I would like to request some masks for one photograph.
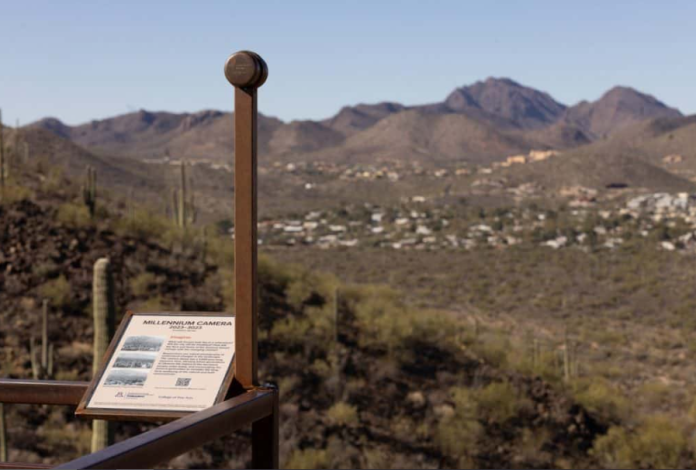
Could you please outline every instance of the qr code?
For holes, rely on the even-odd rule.
[[[191,378],[177,378],[175,386],[180,387],[186,387],[190,384]]]

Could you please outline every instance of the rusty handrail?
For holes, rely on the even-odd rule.
[[[76,406],[80,401],[87,389],[89,382],[75,381],[37,380],[15,379],[0,379],[0,403],[47,405],[72,405]]]
[[[20,463],[14,462],[0,462],[0,469],[11,469],[15,470],[24,469],[46,469],[53,468],[53,466],[45,464]]]
[[[164,425],[145,433],[113,445],[96,453],[84,456],[56,467],[60,469],[113,468],[151,468],[217,438],[227,435],[244,426],[272,415],[276,409],[278,397],[276,390],[252,390],[214,406]]]

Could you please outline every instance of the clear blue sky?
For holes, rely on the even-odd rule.
[[[254,49],[269,62],[270,76],[260,95],[260,111],[286,120],[329,117],[343,105],[388,100],[411,104],[440,101],[454,88],[490,76],[505,76],[547,92],[563,103],[572,104],[582,99],[595,99],[615,84],[629,85],[651,94],[686,113],[696,113],[696,2],[692,0],[663,2],[621,1],[564,1],[368,0],[337,1],[249,0],[244,1],[64,0],[0,0],[0,104],[8,122],[18,118],[24,123],[51,115],[73,124],[141,109],[182,112],[213,108],[228,110],[232,108],[232,90],[223,77],[222,67],[228,54],[239,49]]]

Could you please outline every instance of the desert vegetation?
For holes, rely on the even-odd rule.
[[[416,251],[391,253],[388,265],[396,289],[380,285],[386,264],[372,263],[366,268],[342,251],[314,251],[305,258],[324,271],[276,259],[290,259],[288,252],[273,250],[261,258],[261,377],[279,383],[282,395],[282,463],[289,468],[370,467],[681,467],[694,463],[692,386],[685,363],[695,349],[689,344],[688,295],[679,285],[690,279],[685,255],[656,249],[654,241],[641,238],[614,251],[555,250],[534,245],[502,250],[487,248],[439,257],[429,252],[427,261]],[[0,302],[2,307],[2,376],[28,377],[49,372],[59,379],[89,379],[92,371],[98,326],[92,304],[93,268],[98,258],[109,257],[117,320],[127,308],[143,310],[232,310],[231,270],[233,263],[231,239],[213,227],[183,226],[162,212],[101,190],[93,211],[77,183],[49,166],[16,165],[5,187],[20,188],[0,204]],[[5,406],[5,433],[10,460],[58,463],[89,451],[92,445],[91,423],[76,420],[70,410],[54,407]],[[243,432],[172,461],[174,467],[239,466],[248,463],[247,434]],[[117,440],[144,431],[145,425],[118,423],[114,429],[101,431],[102,441],[113,431]],[[482,221],[502,214],[472,211]],[[549,230],[563,231],[561,213]],[[366,251],[360,259],[379,260],[379,253]],[[431,266],[451,275],[431,277]],[[630,317],[631,333],[624,326]]]

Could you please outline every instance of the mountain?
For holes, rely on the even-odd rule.
[[[408,108],[398,103],[388,102],[384,102],[372,105],[368,104],[359,104],[355,106],[345,106],[334,116],[323,121],[322,124],[346,136],[352,135],[370,127],[380,120],[388,116],[404,110]]]
[[[273,134],[268,144],[269,153],[274,154],[281,155],[285,153],[305,153],[340,144],[344,139],[344,134],[336,130],[321,123],[312,121],[294,121],[282,126],[279,126]]]
[[[583,102],[569,108],[553,99],[549,94],[520,84],[507,78],[490,78],[454,90],[442,102],[425,105],[407,106],[392,102],[346,106],[331,118],[318,121],[294,121],[287,123],[272,117],[259,114],[259,156],[277,161],[325,160],[366,162],[382,159],[445,163],[452,160],[474,163],[488,163],[505,159],[510,154],[536,149],[573,149],[613,135],[636,124],[658,118],[681,117],[680,113],[650,96],[625,87],[616,87],[594,102]],[[233,114],[211,110],[194,113],[173,113],[140,111],[69,127],[55,118],[44,119],[29,126],[43,129],[70,140],[97,155],[113,157],[130,157],[141,161],[169,156],[173,159],[206,160],[230,163],[234,150]]]
[[[59,167],[69,175],[79,178],[84,174],[86,167],[90,166],[96,169],[101,182],[110,187],[130,188],[135,187],[145,187],[155,191],[159,185],[147,177],[148,171],[138,171],[137,168],[145,169],[145,164],[133,161],[131,165],[126,165],[93,154],[87,150],[71,141],[56,135],[51,131],[33,128],[22,131],[22,137],[28,144],[31,151],[31,160],[44,163]]]
[[[590,135],[593,139],[604,138],[617,131],[642,121],[659,118],[671,118],[683,116],[678,110],[669,107],[652,96],[641,93],[631,88],[619,86],[611,89],[598,100],[593,102],[584,101],[572,107],[568,108],[562,118],[567,123],[578,126]]]
[[[48,130],[72,141],[98,154],[134,157],[141,159],[159,158],[169,154],[174,158],[185,157],[190,159],[203,158],[221,160],[229,160],[234,146],[233,123],[233,114],[209,110],[193,113],[183,113],[153,112],[143,110],[136,112],[71,127],[64,124],[52,117],[33,123],[30,127]],[[266,152],[271,135],[283,123],[278,119],[259,115],[259,147],[262,152]]]
[[[445,107],[451,111],[465,114],[481,110],[493,116],[499,117],[509,121],[523,129],[537,129],[553,124],[563,115],[566,107],[556,101],[548,94],[522,85],[509,79],[488,78],[484,81],[479,81],[472,85],[459,88],[453,91],[444,101]]]
[[[526,139],[524,135],[505,132],[485,121],[472,118],[464,114],[434,114],[418,109],[410,109],[384,118],[368,129],[350,136],[340,146],[309,154],[306,158],[358,163],[367,163],[379,161],[417,161],[429,163],[443,163],[455,161],[463,161],[473,163],[486,163],[514,153],[525,152],[537,147],[537,142]]]
[[[519,166],[506,172],[506,176],[514,184],[533,182],[552,188],[578,185],[600,189],[610,187],[648,188],[652,191],[696,191],[696,169],[696,116],[689,117],[661,118],[627,125],[605,139],[564,152],[560,156],[540,162]],[[668,156],[677,157],[674,163]]]

